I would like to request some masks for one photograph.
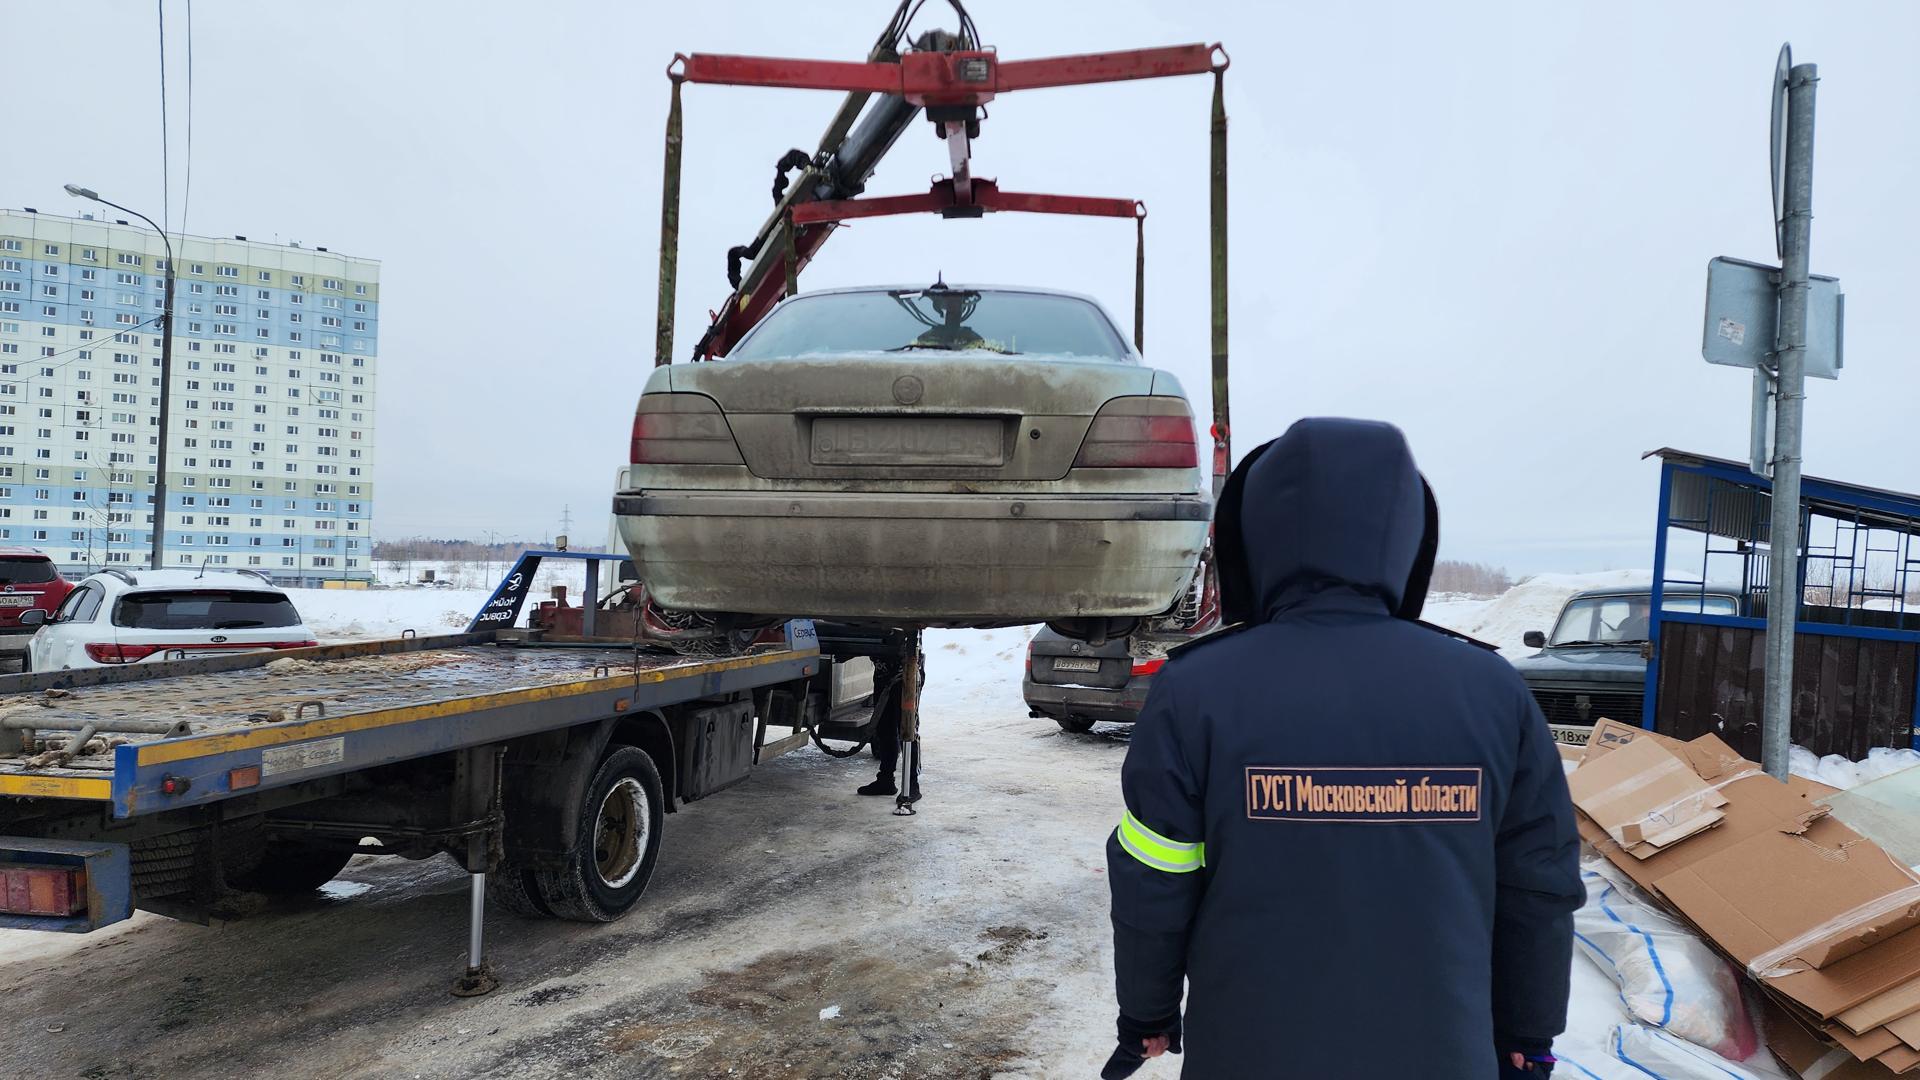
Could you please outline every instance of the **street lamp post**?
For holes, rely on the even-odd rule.
[[[150,569],[162,569],[163,561],[167,487],[167,473],[175,280],[175,260],[167,232],[145,215],[102,198],[94,191],[68,183],[64,188],[70,196],[94,201],[140,218],[159,235],[166,250],[162,325],[162,343],[155,486],[153,494],[152,538]]]

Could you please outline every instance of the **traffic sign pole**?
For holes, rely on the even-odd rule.
[[[1800,557],[1802,518],[1800,504],[1808,301],[1812,171],[1817,64],[1791,66],[1787,80],[1787,115],[1784,152],[1783,241],[1779,313],[1767,619],[1766,691],[1762,735],[1763,767],[1768,774],[1783,781],[1787,778],[1791,732],[1795,628],[1802,597]]]

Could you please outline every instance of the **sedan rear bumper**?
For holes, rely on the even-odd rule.
[[[1002,624],[1071,617],[1152,615],[1167,610],[1188,585],[1206,540],[1211,504],[1201,495],[1060,497],[843,493],[653,491],[619,493],[614,504],[622,535],[651,596],[663,606],[697,611],[780,614],[948,625]]]
[[[1034,681],[1030,676],[1023,680],[1023,696],[1031,711],[1056,719],[1073,718],[1134,724],[1144,704],[1152,681],[1151,675],[1134,677],[1122,688],[1110,689],[1076,685],[1047,684]]]

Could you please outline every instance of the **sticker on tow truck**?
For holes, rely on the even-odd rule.
[[[264,778],[340,763],[344,758],[344,735],[267,749],[262,752],[261,773]]]

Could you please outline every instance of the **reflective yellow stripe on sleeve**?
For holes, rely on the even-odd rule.
[[[1116,835],[1121,847],[1140,862],[1152,868],[1171,873],[1189,873],[1205,866],[1204,843],[1180,843],[1164,837],[1147,827],[1127,810],[1119,824]]]

